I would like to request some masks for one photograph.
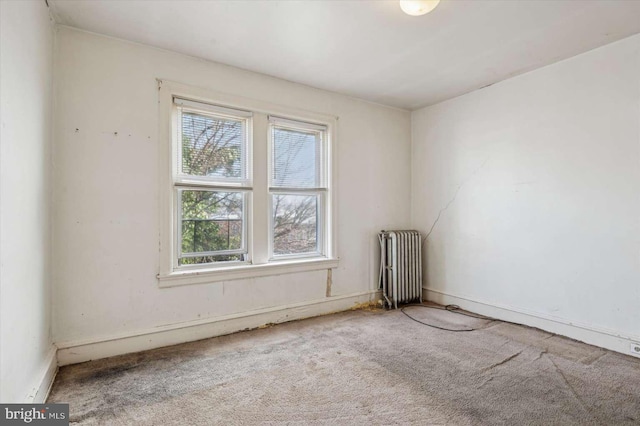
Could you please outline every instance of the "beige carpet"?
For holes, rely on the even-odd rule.
[[[436,330],[410,320],[399,311],[354,311],[280,325],[202,341],[61,368],[48,402],[69,402],[71,423],[87,425],[144,425],[337,424],[341,425],[400,424],[437,425],[640,425],[640,359],[611,352],[527,327],[470,318],[443,311],[413,307],[406,311],[419,319],[447,327],[482,327],[478,331],[459,333]]]

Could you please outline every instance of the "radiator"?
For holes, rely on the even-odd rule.
[[[421,236],[419,232],[411,230],[401,230],[397,231],[381,231],[378,235],[380,246],[380,271],[379,284],[383,294],[385,307],[398,309],[398,303],[422,302],[422,273]]]

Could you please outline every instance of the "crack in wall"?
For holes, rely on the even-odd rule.
[[[452,198],[448,201],[444,208],[440,209],[437,216],[435,220],[432,224],[429,230],[423,239],[422,243],[424,247],[424,245],[431,234],[434,230],[442,215],[453,203],[456,199],[462,187],[475,175],[487,164],[491,157],[492,156],[488,156],[483,162],[483,163],[467,176],[457,187]]]

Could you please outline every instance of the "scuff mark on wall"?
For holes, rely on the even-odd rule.
[[[327,274],[326,293],[326,297],[331,297],[332,277],[332,269],[327,269]]]

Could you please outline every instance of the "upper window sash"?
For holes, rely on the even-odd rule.
[[[173,101],[177,111],[175,127],[177,145],[175,149],[174,177],[174,184],[188,186],[210,186],[251,188],[251,168],[250,161],[251,143],[251,118],[253,114],[248,111],[188,100],[174,97]],[[197,159],[198,154],[208,159],[213,155],[219,155],[221,164],[216,171]],[[187,154],[197,156],[189,161],[183,157]],[[218,148],[212,148],[211,144],[223,144]],[[191,147],[186,147],[184,143],[191,143]],[[229,161],[225,169],[224,161]],[[193,170],[199,167],[203,170]]]
[[[269,189],[273,191],[284,190],[300,190],[313,191],[327,188],[327,126],[301,121],[269,116],[270,127],[269,134],[270,158]]]

